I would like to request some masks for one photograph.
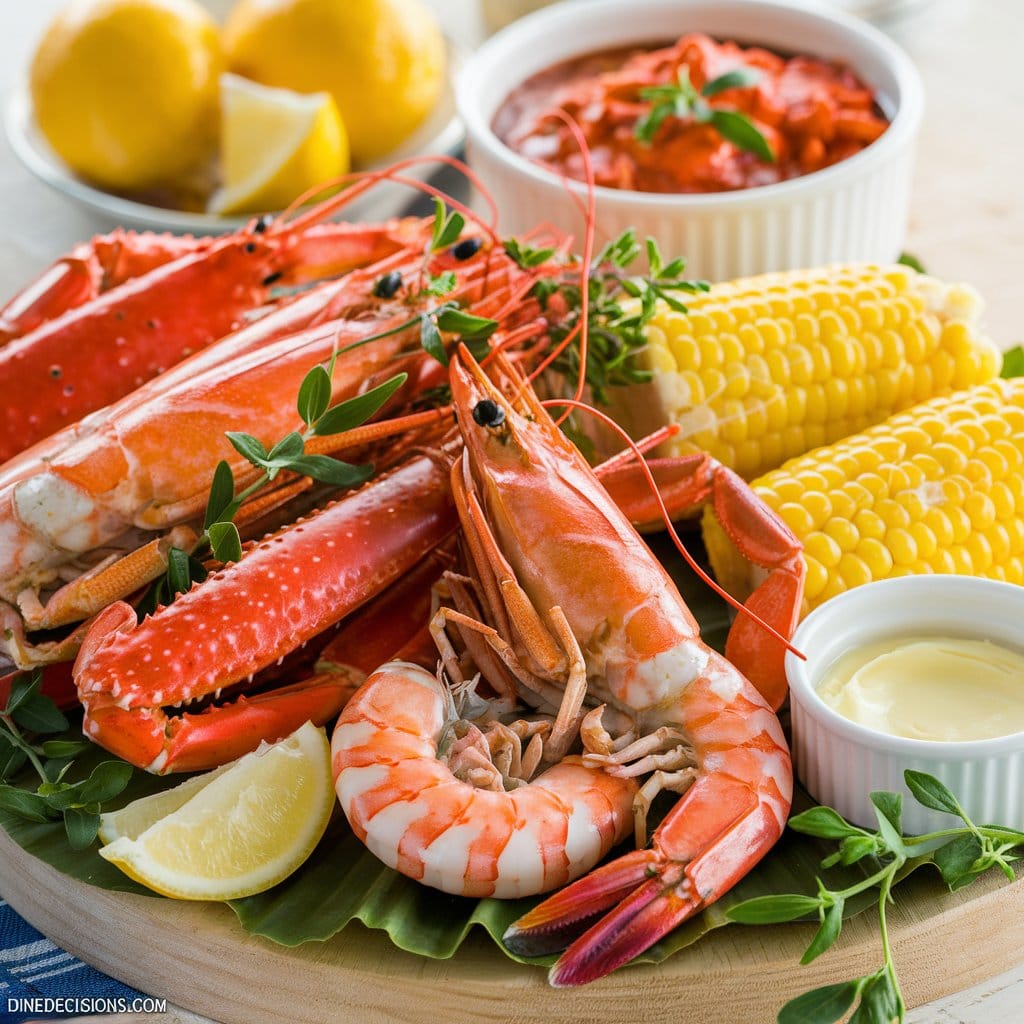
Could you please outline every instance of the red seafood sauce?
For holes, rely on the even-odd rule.
[[[843,65],[806,56],[786,58],[759,47],[744,48],[732,42],[718,43],[703,34],[688,34],[673,45],[653,50],[622,49],[592,54],[554,66],[529,78],[506,99],[495,116],[493,130],[510,148],[557,173],[585,181],[583,161],[578,144],[563,121],[550,115],[560,107],[579,123],[588,144],[597,185],[646,192],[697,193],[729,191],[767,185],[816,171],[856,154],[880,136],[888,126],[871,90]],[[747,115],[764,136],[776,159],[769,163],[723,139],[712,125],[670,116],[663,121],[650,145],[635,137],[636,124],[650,112],[652,103],[638,95],[643,88],[676,82],[680,66],[686,65],[695,89],[737,67],[755,68],[761,74],[753,86],[726,90],[707,100],[711,107],[732,109]]]

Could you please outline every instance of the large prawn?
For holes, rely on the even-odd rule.
[[[632,802],[643,842],[647,807],[658,789],[676,790],[682,797],[654,833],[652,844],[581,878],[512,925],[504,941],[526,956],[559,950],[588,925],[551,971],[554,985],[584,984],[617,968],[735,884],[770,848],[782,833],[791,798],[792,772],[784,735],[771,707],[738,668],[704,644],[679,592],[573,445],[560,433],[535,395],[498,356],[492,380],[461,350],[451,366],[452,393],[465,446],[451,477],[470,567],[470,578],[448,577],[456,608],[441,612],[435,624],[449,675],[462,679],[462,661],[446,637],[459,638],[500,698],[476,733],[432,675],[396,662],[373,673],[342,713],[333,738],[333,767],[339,799],[355,831],[387,864],[451,893],[540,893],[587,869],[629,824],[625,804]],[[785,525],[762,509],[741,481],[707,461],[689,466],[693,501],[711,501],[737,534],[752,529],[758,537],[745,545],[764,557],[775,625],[785,634],[793,625],[803,579],[797,545]],[[487,767],[487,755],[509,724],[508,705],[513,695],[554,722],[532,732],[549,734],[544,750],[514,759],[517,771]],[[529,776],[536,766],[565,765],[564,750],[579,731],[585,753],[569,762],[574,774]],[[744,653],[752,666],[781,647],[779,639],[762,630]],[[640,790],[608,788],[649,774]],[[465,747],[475,747],[473,774],[464,770]],[[540,805],[546,813],[534,822],[520,810]],[[473,783],[498,790],[479,798]]]

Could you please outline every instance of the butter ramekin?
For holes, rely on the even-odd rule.
[[[815,609],[798,627],[792,642],[807,657],[805,662],[788,652],[786,656],[792,715],[792,745],[796,775],[816,800],[834,808],[856,825],[878,827],[869,793],[883,789],[904,794],[903,831],[913,835],[953,826],[953,817],[918,805],[904,785],[903,774],[907,768],[930,773],[948,786],[975,823],[995,823],[1024,830],[1024,732],[983,740],[952,742],[911,739],[884,734],[849,720],[825,704],[815,689],[830,665],[845,652],[882,639],[925,635],[989,640],[1017,650],[1024,650],[1024,587],[986,579],[955,575],[923,575],[893,578],[866,584],[841,594]]]
[[[910,59],[882,33],[858,19],[813,4],[775,0],[567,0],[517,21],[485,42],[465,65],[456,82],[456,103],[465,126],[467,157],[497,202],[502,231],[515,235],[548,221],[580,239],[584,228],[579,204],[586,191],[580,182],[569,182],[508,148],[490,129],[495,113],[512,90],[535,73],[569,59],[609,48],[668,42],[691,30],[791,54],[805,54],[842,61],[876,92],[881,109],[892,122],[884,134],[864,150],[830,167],[776,184],[724,193],[679,195],[596,188],[597,234],[599,244],[633,226],[639,237],[653,236],[668,256],[686,256],[690,274],[712,280],[847,261],[889,262],[900,254],[907,224],[913,156],[923,105],[923,85]]]

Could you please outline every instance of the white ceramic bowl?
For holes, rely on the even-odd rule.
[[[923,107],[923,92],[918,74],[907,56],[881,32],[854,18],[806,4],[773,0],[568,0],[524,18],[491,38],[473,55],[456,81],[456,101],[465,126],[468,158],[497,201],[502,231],[519,234],[547,220],[580,238],[584,223],[570,191],[583,198],[586,189],[529,161],[504,145],[490,129],[495,113],[510,92],[532,74],[568,59],[609,48],[670,41],[691,30],[779,51],[836,59],[850,66],[874,91],[891,125],[879,139],[863,151],[824,170],[772,185],[725,193],[674,195],[596,188],[598,242],[602,242],[633,226],[640,237],[655,236],[666,255],[687,257],[689,273],[716,281],[766,271],[814,266],[839,261],[887,262],[899,256],[905,234],[915,141]]]
[[[823,674],[842,653],[882,638],[918,635],[950,636],[989,640],[1020,651],[1024,645],[1024,587],[980,578],[952,575],[924,575],[895,578],[871,583],[846,592],[818,607],[801,623],[792,641],[808,657],[805,662],[788,652],[785,666],[790,685],[794,763],[797,776],[817,801],[832,806],[856,825],[878,827],[868,793],[882,789],[904,794],[904,831],[916,834],[952,826],[951,816],[924,808],[913,799],[902,781],[905,768],[927,772],[947,784],[976,823],[996,823],[1024,830],[1024,732],[986,740],[955,742],[926,741],[883,734],[851,721],[825,704],[815,689]]]

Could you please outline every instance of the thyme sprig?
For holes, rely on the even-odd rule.
[[[841,931],[845,903],[858,894],[877,888],[879,924],[883,961],[878,970],[855,979],[814,989],[788,1002],[778,1013],[778,1024],[833,1024],[859,1003],[848,1024],[886,1024],[904,1021],[906,1009],[891,949],[886,912],[892,889],[909,859],[926,857],[936,865],[951,891],[962,888],[993,867],[998,867],[1012,881],[1015,876],[1011,863],[1021,858],[1012,851],[1024,849],[1024,832],[1002,826],[974,824],[951,791],[940,780],[920,771],[906,770],[903,779],[914,798],[924,806],[957,817],[965,824],[917,836],[901,835],[902,795],[890,792],[871,793],[878,829],[874,831],[852,825],[831,807],[816,807],[791,818],[788,826],[795,831],[840,842],[838,850],[822,861],[822,868],[854,864],[866,858],[875,858],[881,866],[865,879],[845,889],[832,891],[818,878],[816,896],[794,894],[754,897],[727,910],[728,919],[747,924],[779,923],[817,915],[820,924],[800,963],[810,963],[834,944]]]
[[[66,781],[76,756],[93,745],[85,739],[51,738],[69,729],[68,720],[50,698],[40,693],[41,673],[39,669],[13,677],[6,705],[0,711],[0,808],[29,821],[41,823],[62,819],[70,847],[77,850],[87,848],[97,836],[101,805],[121,792],[131,777],[132,767],[123,761],[112,760],[99,763],[86,779],[73,782]],[[28,763],[41,781],[35,791],[12,785],[8,783]]]
[[[753,86],[760,78],[760,72],[750,67],[738,67],[709,81],[698,91],[691,81],[688,64],[678,66],[676,81],[644,88],[639,91],[639,98],[653,102],[649,112],[638,120],[634,128],[635,138],[648,145],[652,144],[661,125],[668,118],[691,119],[699,123],[712,125],[722,137],[744,151],[752,152],[764,162],[775,162],[775,156],[764,136],[748,116],[736,110],[711,106],[707,100],[729,89]]]
[[[682,278],[687,263],[681,258],[665,262],[655,241],[649,237],[642,246],[631,228],[609,242],[593,260],[587,274],[588,304],[588,336],[586,382],[598,402],[608,402],[607,387],[648,381],[652,372],[640,366],[635,358],[647,344],[644,329],[655,314],[658,299],[680,313],[687,310],[677,293],[705,293],[710,286],[704,281]],[[553,345],[560,345],[578,326],[583,304],[578,267],[570,264],[563,274],[543,277],[534,284],[533,293],[551,315],[550,334]],[[523,268],[536,267],[552,257],[554,249],[534,249],[512,240],[502,242],[510,256]],[[574,343],[563,351],[551,368],[567,379],[576,380],[580,371],[580,348]],[[641,254],[647,254],[647,273],[629,273]]]

